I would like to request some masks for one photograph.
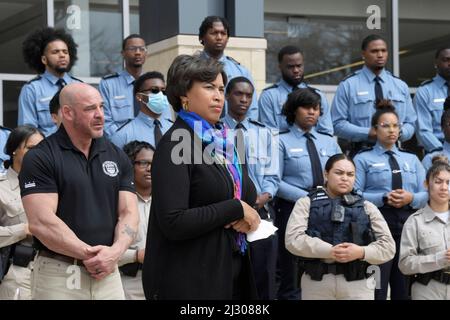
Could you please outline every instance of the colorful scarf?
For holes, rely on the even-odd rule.
[[[211,150],[210,155],[217,162],[224,165],[233,181],[234,191],[234,198],[240,200],[242,196],[242,168],[239,162],[238,155],[234,143],[234,139],[227,139],[228,130],[225,126],[215,127],[210,124],[201,117],[195,113],[182,110],[177,114],[181,119],[185,121],[194,132],[201,140],[204,146]],[[245,234],[241,233],[237,233],[237,237],[236,242],[242,255],[244,254],[247,248],[247,244]]]

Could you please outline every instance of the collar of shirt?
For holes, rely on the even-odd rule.
[[[443,88],[447,89],[446,82],[446,80],[438,74],[433,78],[434,83],[435,81],[436,83],[439,88]]]
[[[136,191],[136,196],[137,194],[138,200],[139,200],[145,203],[147,203],[151,201],[152,197],[150,195],[149,199],[146,199],[142,196]]]
[[[374,149],[377,155],[381,156],[383,154],[388,150],[383,147],[379,142],[377,142],[374,147]],[[397,147],[394,145],[391,150],[392,152],[398,156],[399,155],[399,151]]]
[[[208,59],[211,58],[206,52],[204,49],[200,54],[201,57],[204,58]],[[226,57],[223,53],[222,56],[217,60],[225,64],[226,60]]]
[[[294,134],[297,138],[301,138],[306,139],[305,135],[304,137],[305,132],[296,124],[295,123],[290,127],[290,131],[294,133]],[[317,140],[317,133],[314,126],[309,132],[312,138]]]
[[[238,121],[237,121],[228,114],[221,120],[231,129],[235,129],[235,128],[238,123]],[[245,131],[247,131],[250,126],[248,117],[247,117],[241,122]]]
[[[42,77],[43,77],[48,80],[48,81],[54,85],[58,85],[56,84],[59,79],[59,78],[55,76],[46,70],[42,75]],[[63,78],[67,85],[70,81],[71,83],[71,79],[70,76],[66,73],[64,73]]]
[[[375,82],[376,75],[366,66],[364,66],[361,71],[364,76],[369,83],[374,82]],[[384,68],[378,76],[381,78],[381,82],[385,83],[387,80],[387,75],[388,75],[385,69]]]
[[[12,167],[9,167],[6,172],[6,176],[9,182],[11,190],[13,191],[17,189],[19,186],[18,174],[14,171]]]
[[[63,125],[64,124],[61,124],[58,130],[55,134],[58,142],[60,146],[64,149],[70,150],[71,149],[77,152],[81,152],[79,149],[74,146]],[[104,152],[106,151],[106,147],[104,137],[93,139],[92,140],[91,146],[89,152],[89,157],[90,159],[94,157],[97,153]]]
[[[280,79],[278,83],[276,84],[280,87],[284,88],[288,93],[292,92],[292,88],[293,86],[287,83],[284,79]],[[307,86],[308,85],[304,82],[302,82],[298,85],[296,86],[299,88],[306,88]]]
[[[434,220],[434,219],[438,219],[438,221],[443,222],[437,217],[436,216],[434,212],[429,205],[428,203],[424,208],[423,213],[425,222],[429,223],[430,222]]]
[[[140,121],[151,128],[152,128],[156,125],[154,123],[155,119],[147,115],[140,111],[136,118],[137,121]],[[163,121],[163,120],[160,116],[158,119],[160,122],[162,127],[164,126]]]
[[[130,75],[126,69],[122,70],[119,74],[119,76],[124,78],[127,84],[128,85],[132,84],[136,79],[131,75]]]

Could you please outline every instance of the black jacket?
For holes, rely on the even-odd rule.
[[[232,228],[225,230],[224,225],[243,217],[243,210],[240,201],[233,199],[233,183],[226,170],[221,164],[194,164],[194,149],[193,132],[185,122],[179,118],[161,140],[155,153],[152,168],[152,200],[143,270],[143,283],[146,299],[231,299],[233,288],[232,256],[236,233]],[[247,250],[243,264],[242,291],[245,297],[251,299],[256,298],[256,291]],[[242,200],[253,206],[256,199],[256,191],[244,166]],[[175,133],[180,133],[192,143],[185,143],[185,150],[190,149],[190,153],[180,152],[182,141],[171,141],[172,136],[180,136]],[[190,164],[175,164],[176,160],[173,155],[184,155],[184,159],[188,160]],[[198,138],[195,145],[195,152],[202,152],[202,146]]]

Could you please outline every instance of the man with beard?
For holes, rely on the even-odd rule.
[[[283,131],[289,127],[285,117],[281,111],[283,106],[287,99],[288,94],[300,88],[310,88],[320,95],[321,101],[321,115],[317,124],[317,131],[333,136],[333,128],[331,120],[330,109],[326,98],[318,89],[308,86],[304,81],[304,58],[300,48],[293,46],[285,46],[279,51],[278,56],[279,68],[281,72],[281,80],[277,83],[265,89],[261,94],[259,101],[259,109],[260,121],[269,126]]]
[[[217,16],[207,16],[202,22],[199,28],[199,40],[205,49],[201,53],[201,57],[208,59],[210,58],[219,61],[224,64],[224,69],[227,75],[228,82],[235,77],[242,76],[248,79],[253,83],[253,81],[249,71],[242,65],[231,57],[223,54],[228,42],[230,33],[230,27],[228,22],[225,18]],[[256,120],[258,119],[258,107],[256,93],[253,96],[248,115],[251,119]],[[226,100],[222,113],[222,117],[226,115],[228,109]]]
[[[49,110],[49,103],[55,93],[67,84],[82,81],[67,74],[77,60],[77,46],[71,35],[67,34],[64,30],[51,28],[43,28],[30,34],[23,43],[23,53],[25,61],[29,67],[39,73],[39,75],[24,85],[19,96],[18,125],[29,124],[38,128],[41,132],[47,136],[55,132],[57,127],[53,122]]]
[[[103,102],[99,92],[92,86],[82,83],[75,83],[67,86],[61,91],[60,98],[62,121],[58,131],[27,152],[19,175],[19,181],[23,205],[28,218],[30,230],[34,237],[34,246],[38,251],[32,276],[32,299],[50,299],[73,300],[125,299],[117,263],[136,236],[139,217],[133,179],[133,168],[125,153],[103,137],[104,116],[103,111]]]
[[[441,149],[444,141],[444,135],[441,129],[441,117],[444,109],[443,106],[446,99],[450,94],[450,45],[441,48],[436,52],[435,59],[435,67],[437,74],[433,79],[423,82],[418,89],[414,98],[414,105],[419,116],[417,122],[418,130],[417,134],[420,141],[423,145],[427,153]]]
[[[104,100],[105,128],[106,135],[110,137],[120,128],[126,123],[134,119],[139,112],[139,107],[135,102],[133,91],[133,83],[143,74],[143,66],[146,60],[147,49],[144,41],[140,35],[136,34],[131,34],[122,41],[122,54],[125,64],[125,69],[121,72],[108,75],[102,78],[99,85],[99,90]],[[172,118],[171,108],[167,108],[162,116]]]
[[[362,41],[362,57],[364,61],[364,67],[343,79],[339,85],[331,109],[331,113],[335,134],[340,138],[339,142],[343,151],[353,156],[361,149],[373,146],[376,140],[375,128],[371,128],[371,119],[376,110],[376,104],[381,100],[386,99],[392,102],[399,117],[399,121],[402,125],[400,139],[401,143],[413,138],[415,130],[415,124],[417,117],[410,95],[407,84],[385,69],[388,57],[387,43],[380,35],[369,35]]]

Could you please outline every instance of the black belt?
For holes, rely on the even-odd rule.
[[[134,262],[136,263],[131,263],[120,266],[119,269],[124,275],[132,277],[136,277],[139,270],[142,270],[143,265],[142,263]]]
[[[45,249],[41,249],[40,251],[39,249],[39,256],[45,257],[53,259],[70,264],[84,267],[83,261],[75,258],[56,253]]]
[[[413,277],[413,281],[417,281],[422,284],[424,285],[428,285],[429,281],[432,279],[441,283],[448,285],[450,284],[450,273],[445,272],[441,270],[436,271],[422,274],[416,274],[414,278]]]

